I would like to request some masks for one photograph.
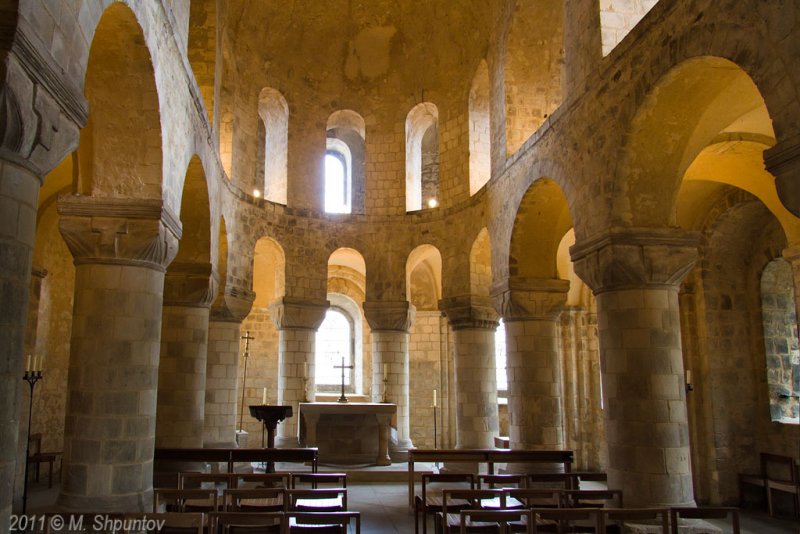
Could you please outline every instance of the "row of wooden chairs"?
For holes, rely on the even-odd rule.
[[[141,514],[80,514],[83,527],[92,526],[98,516],[109,527],[102,530],[107,534],[286,534],[307,532],[317,534],[344,534],[350,532],[360,534],[360,513],[349,511],[327,512],[311,512],[290,511],[280,512],[244,513],[240,512],[182,513],[173,512]],[[52,520],[57,514],[48,514],[44,522],[43,534],[55,534],[62,531],[61,523]],[[68,524],[77,524],[78,517],[67,517]],[[59,519],[63,519],[64,515],[58,515]]]
[[[277,487],[289,489],[308,487],[315,489],[322,485],[347,488],[347,473],[310,473],[306,472],[262,473],[239,474],[233,473],[215,473],[179,472],[176,485],[180,489],[187,489],[212,485],[224,489],[233,489],[255,487]]]
[[[682,519],[715,519],[730,520],[732,534],[740,534],[738,508],[716,507],[714,508],[653,508],[621,509],[617,508],[543,509],[492,510],[471,509],[461,510],[455,518],[442,527],[441,533],[464,533],[476,532],[498,534],[525,533],[570,533],[577,532],[600,533],[622,533],[633,524],[648,524],[648,533],[657,529],[664,534],[678,534]]]
[[[224,489],[221,497],[215,488],[208,489],[154,489],[153,512],[268,512],[313,511],[323,512],[338,511],[348,511],[347,488],[287,489],[281,488]]]

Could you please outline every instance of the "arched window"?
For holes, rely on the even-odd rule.
[[[771,261],[762,273],[761,284],[762,318],[763,322],[767,379],[769,394],[771,419],[776,422],[800,424],[800,350],[798,350],[798,337],[792,267],[786,260],[779,258]]]
[[[414,211],[426,208],[435,208],[439,202],[439,156],[438,133],[438,110],[433,103],[421,103],[414,107],[409,113],[406,120],[406,211]]]
[[[351,393],[355,391],[354,369],[354,331],[352,318],[343,310],[339,308],[331,308],[326,312],[326,316],[316,334],[315,377],[317,390],[321,392],[339,392],[341,387],[342,369],[334,366],[350,366],[344,370],[345,384],[345,391]]]
[[[351,189],[352,163],[349,149],[346,144],[336,139],[328,138],[328,149],[325,155],[325,212],[330,213],[351,213]]]
[[[507,398],[508,385],[506,367],[507,363],[506,354],[506,333],[504,324],[501,318],[495,333],[495,352],[497,389],[498,397],[503,398]]]
[[[262,194],[266,200],[286,205],[287,201],[288,183],[287,179],[288,129],[289,108],[286,100],[277,90],[270,88],[263,88],[259,96],[258,107],[258,113],[261,120],[257,130],[258,140],[256,173],[258,180],[254,185],[254,195]],[[259,191],[259,187],[263,187],[263,192]]]

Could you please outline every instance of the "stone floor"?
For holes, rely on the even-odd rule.
[[[407,483],[395,476],[388,476],[394,481],[359,481],[358,479],[378,477],[374,472],[371,477],[362,473],[348,478],[348,493],[349,509],[362,512],[362,534],[384,534],[388,533],[409,534],[414,532],[414,523],[413,514],[409,512],[407,501],[408,496]],[[800,534],[800,520],[771,518],[765,512],[749,509],[742,512],[742,534]],[[29,486],[29,498],[28,505],[29,515],[56,510],[55,505],[58,491],[56,487],[48,490],[45,476],[43,482]],[[429,522],[429,533],[433,533],[432,522]]]

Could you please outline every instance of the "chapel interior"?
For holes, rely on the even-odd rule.
[[[397,405],[389,424],[388,453],[393,464],[405,462],[410,448],[574,450],[574,470],[608,472],[608,485],[623,489],[627,506],[738,505],[740,473],[758,471],[761,452],[800,459],[800,351],[798,343],[800,268],[800,3],[776,0],[287,0],[7,0],[0,2],[0,388],[0,532],[21,504],[29,434],[40,436],[41,451],[58,451],[58,506],[68,510],[149,510],[156,475],[155,448],[261,447],[262,424],[248,412],[249,405],[291,405],[294,414],[277,425],[276,447],[302,447],[313,430],[321,457],[336,463],[370,463],[382,442],[371,415],[320,419],[311,431],[299,415],[300,403],[338,402]],[[22,377],[26,371],[43,372],[33,390]]]

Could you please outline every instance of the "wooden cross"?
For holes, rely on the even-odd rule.
[[[349,402],[345,395],[345,369],[353,369],[353,365],[346,366],[344,361],[345,359],[343,354],[342,357],[342,365],[338,366],[335,365],[332,367],[341,369],[341,395],[337,402],[344,403]]]
[[[249,331],[246,331],[245,335],[240,338],[245,340],[244,357],[247,358],[249,354],[249,341],[255,339],[255,337],[251,336],[250,335]]]

